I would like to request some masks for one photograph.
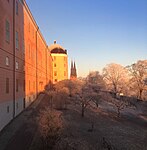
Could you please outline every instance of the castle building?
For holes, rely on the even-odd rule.
[[[73,64],[73,61],[71,61],[71,68],[70,79],[72,80],[76,80],[77,78],[77,72],[75,62]]]
[[[54,52],[57,51],[53,49],[50,51],[48,46],[43,36],[40,31],[38,26],[29,9],[25,1],[26,0],[0,0],[0,131],[14,118],[23,110],[31,104],[36,98],[39,93],[44,90],[44,87],[50,82],[61,80],[67,78],[68,73],[67,66],[67,55],[65,50],[61,47],[62,52]],[[57,79],[55,76],[55,69],[57,72]],[[55,63],[58,69],[56,70]],[[62,73],[60,73],[60,66],[61,70]],[[60,58],[59,54],[62,55]]]
[[[54,66],[52,66],[53,70],[53,84],[57,83],[59,81],[63,80],[68,79],[68,60],[67,49],[66,51],[63,47],[56,43],[56,41],[53,42],[55,43],[49,46],[49,50],[50,50],[53,61],[52,65]]]

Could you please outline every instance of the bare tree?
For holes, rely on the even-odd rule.
[[[53,146],[57,143],[60,138],[62,128],[62,124],[61,113],[58,112],[54,110],[50,110],[47,106],[45,109],[40,112],[38,119],[40,135],[41,138],[43,143],[43,149],[52,149]]]
[[[131,90],[135,91],[136,94],[138,99],[143,99],[143,92],[146,91],[147,91],[147,83],[146,85],[147,77],[147,60],[139,60],[138,62],[129,66],[127,66],[128,71],[129,69],[131,80],[130,78],[130,83],[131,87],[130,85]]]
[[[49,90],[51,91],[47,91],[46,94],[48,95],[49,101],[49,106],[52,110],[53,108],[53,104],[55,95],[55,91],[53,90]]]
[[[108,64],[103,70],[103,75],[105,82],[106,80],[107,86],[110,90],[116,94],[122,92],[126,87],[128,80],[128,76],[127,69],[126,69],[122,66],[118,64],[110,63],[112,64]]]
[[[55,96],[54,95],[54,100],[55,108],[58,109],[67,109],[67,106],[69,98],[69,92],[68,88],[64,87],[60,88],[62,89],[56,89]]]

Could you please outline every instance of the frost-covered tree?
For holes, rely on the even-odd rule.
[[[108,89],[109,89],[116,94],[116,93],[125,92],[126,87],[127,89],[128,78],[129,80],[128,75],[127,69],[120,65],[119,64],[111,63],[112,64],[108,64],[103,70],[103,75],[104,79],[107,84]]]
[[[147,81],[147,60],[139,60],[138,62],[133,64],[129,66],[127,66],[128,71],[129,69],[130,75],[130,89],[135,92],[135,96],[136,95],[138,99],[143,99],[143,94],[146,90],[147,92],[147,83],[146,85]]]

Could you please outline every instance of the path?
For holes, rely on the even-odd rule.
[[[32,142],[37,127],[37,123],[36,123],[35,119],[37,116],[40,110],[41,109],[45,106],[46,106],[47,101],[47,97],[43,94],[40,94],[37,100],[30,106],[17,117],[1,132],[0,137],[0,150],[28,150]]]

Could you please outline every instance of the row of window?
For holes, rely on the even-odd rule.
[[[6,57],[5,64],[6,62],[6,66],[9,66],[10,64],[9,57]],[[19,62],[18,64],[17,60],[15,65],[17,66],[15,66],[18,71],[19,67]]]
[[[54,63],[54,67],[57,67],[57,65],[58,64]],[[64,67],[66,67],[66,64],[64,64]]]
[[[54,71],[54,76],[57,76],[57,71]],[[66,76],[66,71],[64,71],[64,76]]]
[[[9,43],[10,43],[10,25],[8,21],[6,19],[6,31],[5,29],[6,35],[6,42]],[[17,31],[16,30],[15,37],[15,43],[16,49],[19,49],[19,36]],[[33,57],[32,58],[33,60],[34,56],[32,52],[31,54],[31,50],[30,43],[28,47],[29,47],[29,58]],[[24,39],[23,42],[23,52],[25,52],[25,48]]]
[[[9,78],[6,78],[6,93],[8,94],[10,90],[10,82]],[[19,90],[19,81],[20,80],[16,79],[16,92],[20,91]],[[29,91],[31,88],[31,81],[29,81]],[[35,91],[35,80],[33,83],[33,88]],[[25,79],[23,85],[24,85],[23,88],[25,92]]]
[[[7,43],[10,43],[10,24],[8,20],[6,20],[5,26],[6,40]],[[15,44],[17,49],[19,49],[19,38],[17,30],[15,33],[16,38],[15,36]]]
[[[16,3],[16,10],[15,8],[16,12],[16,15],[18,15],[18,10],[19,8],[17,0]],[[8,2],[9,4],[9,0],[7,0]]]
[[[63,58],[65,62],[67,59],[66,57]],[[56,60],[56,56],[54,56],[54,62]]]
[[[10,83],[9,78],[6,78],[6,93],[9,93],[9,87]],[[18,92],[18,88],[19,84],[18,79],[16,79],[16,92]]]
[[[11,112],[10,111],[10,107],[8,105],[7,107],[7,113]],[[18,101],[16,104],[16,109],[20,108],[19,107]]]

